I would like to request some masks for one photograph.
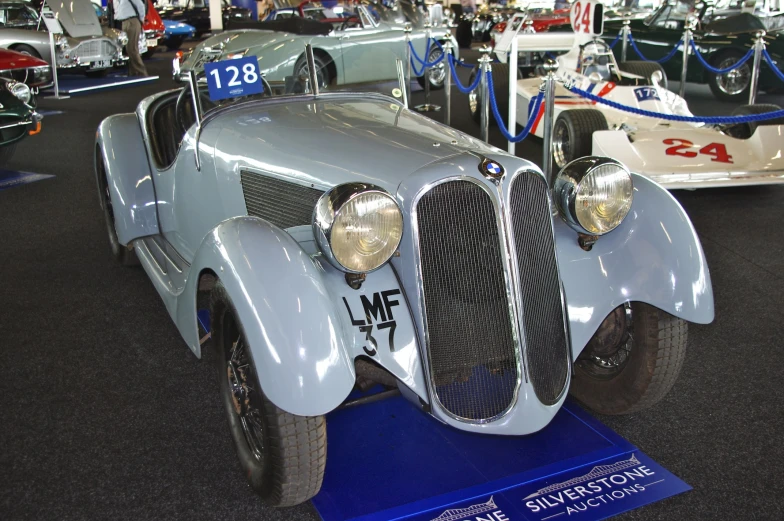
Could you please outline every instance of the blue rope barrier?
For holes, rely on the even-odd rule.
[[[657,60],[652,60],[645,57],[638,48],[635,41],[633,37],[630,32],[628,39],[633,49],[640,58],[644,61],[654,62],[659,63],[664,63],[670,60],[677,52],[682,45],[682,41],[679,41],[671,51],[665,56]]]
[[[541,90],[533,101],[534,111],[531,110],[531,103],[529,103],[529,111],[528,120],[522,132],[516,136],[511,135],[509,131],[505,126],[503,119],[498,109],[495,96],[493,80],[491,71],[486,71],[490,101],[490,105],[500,131],[506,140],[517,143],[525,139],[529,134],[535,120],[543,95]]]
[[[475,79],[473,83],[467,87],[461,84],[460,80],[457,74],[455,67],[455,61],[453,55],[449,54],[449,59],[448,60],[451,72],[453,76],[454,82],[458,90],[464,94],[468,94],[477,88],[481,80],[481,74],[477,74]]]
[[[779,78],[779,80],[784,82],[784,74],[776,65],[766,49],[763,48],[763,51],[762,51],[764,59],[768,62],[768,64],[773,71],[775,75]]]
[[[438,64],[442,61],[444,56],[443,49],[439,43],[436,40],[432,39],[428,43],[426,49],[425,60],[422,59],[417,55],[412,43],[409,41],[409,46],[411,50],[412,64],[414,59],[415,60],[424,67],[433,67]],[[432,62],[427,62],[426,60],[430,53],[431,47],[431,42],[435,42],[438,47],[441,51],[439,57]]]
[[[617,35],[615,39],[609,44],[608,45],[610,49],[613,49],[616,44],[618,43],[622,36],[623,32],[624,31],[620,31]]]
[[[575,86],[565,86],[569,91],[589,100],[603,104],[613,108],[634,114],[649,117],[666,120],[693,123],[716,124],[736,124],[760,121],[784,117],[784,109],[782,109],[761,114],[755,114],[739,116],[719,116],[715,117],[687,116],[659,113],[627,106],[592,94]]]
[[[724,74],[740,67],[748,61],[754,55],[754,50],[750,49],[741,59],[732,65],[723,69],[715,68],[710,65],[702,56],[699,50],[693,40],[690,40],[690,45],[695,55],[704,68],[714,74]]]

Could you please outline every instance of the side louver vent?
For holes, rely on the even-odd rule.
[[[266,175],[243,171],[241,175],[241,183],[248,215],[259,217],[283,229],[301,225],[310,225],[312,221],[312,215],[317,201],[324,191],[285,181]]]

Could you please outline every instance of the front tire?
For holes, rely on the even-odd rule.
[[[31,46],[24,44],[18,44],[11,49],[22,54],[28,55],[37,58],[41,58],[40,54]]]
[[[0,166],[4,166],[10,161],[14,154],[16,149],[16,143],[11,144],[0,147]]]
[[[621,71],[641,76],[651,82],[650,84],[653,85],[652,75],[658,70],[662,75],[662,81],[658,84],[665,89],[668,89],[668,80],[665,72],[663,68],[659,63],[639,61],[629,61],[619,63],[618,65]]]
[[[184,41],[184,36],[172,36],[164,41],[164,45],[166,46],[169,51],[175,51],[179,49]]]
[[[580,109],[576,110],[567,110],[560,113],[553,127],[552,153],[553,157],[553,164],[557,169],[561,169],[572,160],[591,155],[592,151],[592,136],[594,132],[608,129],[607,121],[603,113],[595,109]]]
[[[136,255],[132,243],[127,246],[121,244],[118,239],[116,231],[112,200],[107,178],[106,170],[103,156],[99,148],[96,147],[96,153],[95,162],[97,173],[98,185],[107,233],[109,239],[112,255],[117,262],[124,266],[134,266],[140,264]]]
[[[227,414],[230,430],[239,462],[251,488],[272,506],[281,507],[298,505],[312,498],[321,489],[326,461],[326,423],[323,416],[307,417],[290,414],[275,406],[264,394],[260,386],[249,346],[235,310],[222,283],[218,281],[211,292],[211,322],[212,340],[217,352],[216,356],[221,395]]]
[[[724,101],[735,102],[741,102],[748,100],[751,81],[752,69],[749,60],[740,67],[734,70],[721,75],[710,73],[708,80],[709,85],[712,92],[716,98]],[[739,51],[730,49],[720,53],[716,58],[711,60],[711,64],[715,67],[721,69],[726,68],[736,63],[745,55]]]
[[[319,84],[319,88],[325,88],[330,84],[332,79],[330,76],[327,64],[319,54],[314,54],[314,65],[316,69],[316,77]],[[308,66],[306,56],[303,54],[297,61],[294,68],[294,77],[295,81],[298,81],[300,77],[308,78]]]
[[[619,307],[609,315],[576,361],[570,392],[578,400],[597,413],[609,415],[627,414],[645,409],[657,403],[669,392],[681,371],[686,351],[688,325],[685,321],[647,304],[635,302],[629,305]]]

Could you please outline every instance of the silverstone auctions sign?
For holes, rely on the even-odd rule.
[[[640,452],[634,452],[615,457],[606,462],[579,467],[543,480],[537,480],[485,497],[476,498],[443,510],[410,518],[419,521],[562,521],[569,519],[588,521],[603,519],[690,489],[686,484]]]

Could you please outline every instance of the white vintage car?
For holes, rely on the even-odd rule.
[[[601,21],[588,32],[578,31],[579,23],[574,33],[518,34],[519,50],[539,50],[545,46],[554,51],[569,50],[556,58],[558,83],[555,94],[555,120],[553,130],[553,163],[559,169],[573,159],[584,156],[610,154],[624,163],[630,170],[644,175],[669,188],[691,188],[784,183],[784,160],[781,137],[784,127],[781,119],[731,125],[711,125],[689,122],[679,122],[639,115],[590,101],[568,90],[564,85],[570,85],[619,104],[661,114],[692,116],[684,99],[667,89],[667,80],[661,66],[653,62],[629,61],[617,64],[609,45],[594,37],[601,33]],[[530,102],[540,91],[541,77],[530,77],[517,80],[517,122],[528,121]],[[505,115],[509,90],[508,65],[493,65],[494,88],[501,113]],[[732,115],[755,114],[778,110],[776,105],[739,106]],[[535,114],[532,134],[543,136],[543,102]],[[473,93],[471,107],[480,106]],[[592,2],[584,2],[586,10]]]

